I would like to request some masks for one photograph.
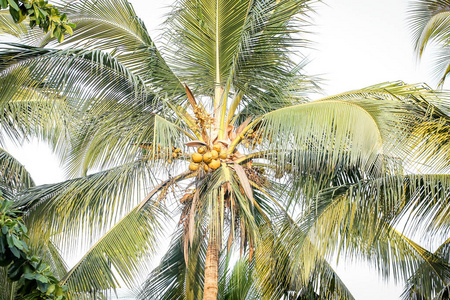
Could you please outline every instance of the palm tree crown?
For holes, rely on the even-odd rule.
[[[445,137],[450,121],[444,104],[448,95],[421,85],[409,85],[402,82],[384,83],[312,101],[306,96],[317,89],[313,79],[303,74],[303,64],[292,55],[306,45],[305,29],[313,0],[177,0],[166,22],[165,46],[159,51],[129,2],[122,0],[81,0],[67,3],[64,10],[77,29],[60,44],[47,34],[16,25],[3,14],[0,23],[2,33],[15,35],[21,42],[5,44],[0,52],[0,100],[4,107],[3,126],[13,139],[35,133],[48,140],[67,163],[67,171],[73,178],[61,183],[29,188],[19,193],[16,206],[26,211],[26,220],[31,228],[43,228],[29,237],[35,245],[47,246],[54,243],[70,254],[83,243],[91,247],[78,263],[62,277],[61,282],[69,286],[69,297],[98,297],[121,284],[133,285],[136,274],[147,267],[161,237],[169,237],[163,230],[166,217],[174,210],[179,221],[168,250],[157,268],[151,272],[138,297],[144,299],[265,299],[354,298],[326,260],[337,252],[370,260],[384,274],[406,282],[405,297],[433,297],[449,283],[448,261],[443,254],[446,243],[435,253],[429,252],[392,227],[402,215],[409,214],[414,218],[428,217],[422,223],[433,235],[448,233],[446,206],[449,184],[447,175],[415,175],[403,170],[426,160],[431,170],[448,171],[448,146]]]

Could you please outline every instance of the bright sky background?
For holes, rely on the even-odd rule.
[[[326,5],[319,5],[314,20],[315,26],[309,29],[316,33],[310,38],[315,42],[313,51],[308,51],[308,57],[311,61],[308,70],[311,74],[319,74],[326,80],[324,85],[326,96],[382,82],[400,80],[410,83],[425,82],[435,87],[437,82],[430,77],[431,69],[427,58],[419,64],[414,55],[411,37],[406,22],[407,0],[325,0]],[[340,261],[337,272],[357,299],[399,299],[403,286],[397,286],[391,282],[383,284],[375,271],[360,263],[356,264]],[[38,184],[61,181],[64,177],[62,171],[46,146],[33,143],[20,148],[10,147],[11,152],[28,168]],[[131,0],[139,17],[143,19],[153,38],[158,34],[158,26],[163,20],[162,16],[171,8],[167,7],[173,1],[141,0]]]

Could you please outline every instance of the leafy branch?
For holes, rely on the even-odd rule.
[[[1,229],[0,240],[0,266],[7,267],[7,275],[10,280],[18,282],[18,295],[31,299],[66,300],[67,287],[60,285],[58,279],[54,277],[50,266],[36,256],[29,256],[30,251],[25,241],[27,237],[27,229],[22,220],[20,211],[13,211],[9,209],[14,202],[3,200],[0,196],[0,225]]]
[[[0,9],[8,9],[15,23],[20,23],[28,17],[29,19],[29,24],[31,28],[38,26],[46,33],[50,32],[51,37],[56,37],[60,43],[64,40],[64,35],[67,33],[71,35],[73,34],[73,29],[76,25],[72,23],[69,23],[68,19],[65,13],[61,14],[58,9],[54,5],[50,4],[45,0],[0,0]]]

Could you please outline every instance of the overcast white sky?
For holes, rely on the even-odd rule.
[[[431,86],[437,86],[430,76],[431,70],[427,57],[423,63],[418,64],[413,53],[411,37],[406,24],[406,12],[409,0],[325,0],[326,5],[318,6],[313,29],[316,34],[311,37],[315,43],[315,50],[307,52],[311,62],[307,70],[313,74],[320,74],[326,81],[325,90],[327,95],[334,94],[386,81],[402,80],[408,83],[426,82]],[[399,299],[403,286],[395,286],[392,282],[383,284],[375,271],[357,264],[342,263],[342,260],[336,270],[357,299]],[[25,146],[21,149],[11,147],[12,154],[19,158],[30,171],[38,184],[61,181],[63,173],[47,148],[42,144],[39,148],[34,144]],[[140,0],[129,0],[134,6],[139,17],[143,19],[153,37],[157,35],[157,26],[161,23],[163,14],[168,11],[168,7],[172,1]]]

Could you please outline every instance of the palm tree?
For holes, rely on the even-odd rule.
[[[67,163],[67,171],[73,178],[60,183],[31,188],[22,193],[15,205],[27,212],[26,220],[31,228],[43,228],[29,237],[37,246],[54,243],[70,255],[84,245],[90,248],[76,265],[64,275],[62,282],[68,285],[71,297],[103,295],[123,282],[132,286],[136,274],[147,267],[161,237],[169,238],[163,229],[166,218],[173,213],[180,219],[168,251],[157,268],[152,271],[140,294],[142,299],[249,299],[260,298],[287,299],[336,298],[353,299],[351,293],[326,261],[336,253],[368,259],[385,275],[409,282],[411,289],[430,297],[448,283],[448,265],[439,252],[432,254],[393,228],[394,223],[420,200],[424,205],[434,190],[449,186],[446,175],[413,175],[403,170],[429,157],[432,168],[448,168],[447,152],[442,133],[431,128],[448,128],[446,109],[435,104],[448,96],[422,85],[408,85],[402,82],[385,83],[312,101],[306,95],[317,90],[315,81],[303,74],[303,63],[294,56],[299,48],[306,47],[305,30],[312,1],[306,0],[219,0],[177,1],[166,22],[165,46],[159,51],[128,1],[81,0],[68,3],[63,9],[77,28],[62,44],[39,31],[17,26],[7,17],[1,18],[2,33],[13,35],[22,42],[5,44],[0,53],[0,103],[54,103],[64,120],[55,127],[49,117],[23,134],[45,128],[44,135]],[[434,224],[445,232],[445,191],[438,200],[415,213],[416,217],[427,211],[430,218],[420,224]],[[432,265],[415,281],[416,270]]]
[[[449,43],[450,25],[450,1],[446,0],[417,0],[412,1],[409,20],[415,43],[415,51],[419,58],[424,54],[424,51],[428,44],[433,43],[438,47],[436,50],[435,69],[434,71],[435,75],[439,80],[439,85],[442,86],[450,71]]]

